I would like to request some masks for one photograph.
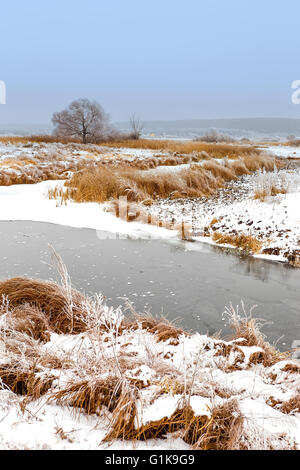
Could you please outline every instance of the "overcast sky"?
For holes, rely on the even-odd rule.
[[[291,82],[300,78],[299,62],[300,44],[299,28],[300,0],[58,0],[11,0],[0,3],[0,30],[1,48],[0,79],[7,83],[7,105],[0,105],[0,124],[49,123],[53,112],[61,109],[75,98],[84,97],[98,100],[114,121],[125,120],[134,111],[143,119],[182,119],[267,116],[274,117],[300,117],[300,106],[291,104]]]

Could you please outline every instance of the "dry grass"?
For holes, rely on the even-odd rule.
[[[126,196],[128,201],[141,201],[159,198],[173,198],[200,197],[212,195],[228,181],[236,179],[244,166],[245,173],[249,173],[248,164],[253,160],[258,162],[252,166],[266,169],[274,167],[274,159],[267,156],[257,159],[256,154],[246,161],[239,160],[237,165],[233,166],[228,161],[224,165],[213,161],[206,162],[201,166],[193,165],[188,169],[179,170],[175,173],[148,173],[124,166],[109,169],[101,165],[96,168],[84,170],[75,174],[68,183],[65,190],[59,189],[49,190],[49,198],[60,197],[63,202],[71,198],[76,202],[104,202]],[[237,168],[238,175],[234,170]]]
[[[214,241],[218,244],[227,245],[225,244],[231,245],[247,253],[259,253],[262,248],[262,242],[256,238],[252,236],[244,234],[233,235],[229,234],[222,234],[218,232],[214,232],[212,237]]]
[[[267,367],[271,366],[280,361],[288,359],[290,354],[287,352],[283,353],[279,352],[276,348],[266,341],[266,337],[261,330],[266,323],[265,321],[252,317],[252,309],[249,314],[245,311],[244,303],[242,301],[241,308],[241,315],[239,312],[239,307],[235,308],[231,305],[225,309],[225,313],[228,317],[230,327],[234,330],[234,334],[230,340],[237,340],[241,339],[241,344],[245,346],[256,346],[262,349],[262,353],[255,353],[251,362],[251,356],[249,363],[256,363],[261,362]]]
[[[243,161],[246,167],[250,172],[254,172],[263,169],[266,171],[270,171],[274,170],[275,165],[275,161],[274,159],[269,157],[263,153],[253,154],[248,153],[243,157]],[[277,161],[276,164],[280,164]]]
[[[284,414],[291,414],[300,413],[300,394],[297,394],[297,395],[293,397],[289,400],[283,403],[280,409]]]
[[[24,278],[15,278],[4,281],[0,281],[0,298],[4,296],[8,298],[10,306],[20,308],[16,311],[20,315],[22,311],[26,313],[27,308],[25,304],[35,307],[44,313],[50,326],[55,332],[62,333],[77,333],[83,331],[85,327],[83,323],[80,319],[81,310],[80,305],[84,298],[82,294],[74,290],[72,292],[72,310],[74,317],[72,320],[68,314],[69,301],[66,297],[66,293],[62,287],[54,283]],[[31,309],[31,315],[33,315],[33,310],[37,315],[37,310]],[[38,320],[41,321],[40,315]]]
[[[64,144],[71,143],[81,143],[80,139],[71,138],[54,136],[46,134],[42,135],[22,136],[0,136],[0,142],[7,144],[23,144],[44,143],[60,143]]]
[[[137,141],[131,140],[125,140],[114,142],[113,146],[117,148],[127,147],[128,148],[149,149],[159,151],[175,152],[181,154],[190,154],[194,152],[200,152],[204,151],[215,158],[222,158],[226,157],[233,158],[237,158],[244,155],[255,154],[259,155],[260,151],[252,146],[246,146],[226,144],[213,144],[202,142],[196,142],[192,141],[184,142],[161,140],[141,139]],[[109,143],[103,145],[110,145]]]
[[[135,402],[135,393],[131,390],[125,389],[122,393],[118,405],[114,411],[110,431],[104,439],[108,441],[113,439],[138,440],[143,440],[165,438],[167,434],[175,434],[181,437],[184,441],[195,449],[202,450],[234,450],[239,449],[241,440],[243,420],[236,401],[227,401],[223,405],[213,408],[211,417],[204,415],[200,416],[196,416],[189,405],[180,406],[169,418],[165,417],[157,421],[152,421],[144,425],[137,427],[137,420]]]
[[[45,314],[39,307],[26,303],[14,307],[10,312],[11,313],[10,317],[9,326],[18,332],[26,334],[36,340],[39,340],[43,342],[46,342],[50,340],[50,326],[47,318]]]
[[[0,364],[0,380],[4,386],[8,388],[13,392],[19,395],[25,396],[29,397],[33,399],[37,399],[41,396],[48,392],[51,387],[53,380],[54,379],[50,377],[44,378],[37,377],[35,368],[29,369],[24,368],[24,365],[17,363],[12,363],[8,364]]]
[[[283,372],[296,373],[300,373],[300,366],[296,364],[292,363],[288,363],[281,369]]]
[[[259,154],[260,150],[255,148],[255,146],[246,146],[233,144],[197,142],[193,141],[183,142],[164,140],[157,140],[143,139],[135,140],[129,139],[121,140],[109,139],[106,141],[95,142],[104,146],[119,148],[125,147],[129,148],[148,149],[160,151],[164,151],[181,154],[190,154],[203,151],[216,158],[224,158],[222,157],[236,158],[253,153]],[[52,143],[73,144],[81,144],[80,139],[66,138],[49,135],[34,135],[32,136],[10,136],[0,137],[0,142],[7,144],[22,144],[30,146],[36,143],[43,144]],[[88,148],[90,144],[86,144],[85,147]]]
[[[207,425],[203,436],[200,436],[195,446],[204,450],[239,450],[241,447],[241,440],[243,428],[243,418],[240,412],[237,400],[229,400],[223,404],[214,408],[212,412],[212,416]]]
[[[237,176],[235,172],[231,167],[230,165],[226,166],[214,161],[210,161],[203,164],[203,168],[212,174],[215,178],[219,178],[223,181],[227,182],[233,180],[237,178]]]
[[[286,194],[287,192],[288,191],[284,188],[278,188],[274,186],[273,185],[270,189],[270,192],[266,190],[256,190],[254,194],[254,198],[255,200],[259,200],[262,202],[264,202],[269,196],[273,196],[273,197],[279,194]]]
[[[125,319],[124,324],[124,328],[129,329],[135,329],[140,328],[148,331],[153,334],[157,337],[158,341],[165,341],[172,338],[176,341],[182,335],[190,335],[181,328],[177,326],[163,317],[156,318],[150,315],[143,314],[135,314],[133,319]]]
[[[217,181],[210,173],[199,167],[188,170],[182,170],[174,174],[148,174],[132,169],[121,168],[114,170],[109,170],[101,167],[95,170],[90,170],[75,174],[67,184],[66,199],[72,199],[76,202],[104,202],[111,199],[118,199],[119,197],[126,196],[128,201],[142,201],[149,198],[154,199],[158,197],[164,198],[171,197],[177,198],[184,197],[197,197],[206,196],[212,194],[214,190],[221,186],[221,181]]]
[[[59,404],[72,406],[84,411],[88,414],[99,414],[103,406],[107,407],[107,409],[111,411],[115,409],[121,394],[121,387],[120,378],[115,376],[110,376],[105,379],[96,379],[95,381],[87,380],[69,384],[66,388],[60,390],[52,395],[52,399],[56,399]]]

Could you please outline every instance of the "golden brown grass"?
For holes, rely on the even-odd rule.
[[[300,393],[293,397],[289,400],[283,403],[280,409],[284,414],[289,414],[300,413]]]
[[[287,189],[285,188],[279,188],[273,185],[268,192],[266,189],[259,190],[259,189],[255,191],[254,195],[254,199],[257,200],[261,200],[259,201],[264,202],[269,196],[273,197],[279,194],[285,194],[287,193]]]
[[[254,154],[247,153],[243,158],[243,161],[245,165],[250,172],[259,171],[257,170],[263,169],[267,171],[271,171],[274,169],[275,165],[275,161],[274,159],[269,157],[262,153]],[[276,159],[276,165],[282,165],[282,163],[279,163]]]
[[[175,173],[148,173],[124,166],[120,166],[116,168],[107,168],[101,165],[96,168],[90,168],[77,173],[67,183],[67,189],[53,189],[49,191],[49,198],[60,197],[63,202],[71,198],[76,202],[103,202],[116,199],[122,196],[126,196],[128,201],[141,201],[159,198],[178,198],[210,196],[219,188],[223,187],[225,183],[238,177],[243,167],[245,168],[245,173],[249,173],[248,165],[256,169],[260,164],[260,168],[268,169],[274,167],[274,158],[267,156],[257,159],[256,154],[247,160],[238,161],[238,166],[233,166],[229,161],[225,165],[212,161],[205,162],[202,166],[194,165],[187,169],[180,170]],[[238,167],[238,175],[234,169]],[[252,159],[257,162],[252,165]]]
[[[23,144],[44,143],[64,143],[62,144],[70,143],[81,143],[81,139],[66,138],[46,134],[42,135],[22,136],[0,136],[0,142],[4,143],[19,144]]]
[[[8,298],[10,306],[15,307],[21,307],[16,311],[20,314],[23,310],[25,314],[27,307],[23,304],[28,304],[42,311],[45,315],[49,324],[53,330],[59,333],[77,333],[82,331],[86,328],[84,324],[80,319],[81,310],[79,305],[84,298],[78,291],[72,290],[72,306],[73,318],[70,318],[68,300],[65,292],[63,288],[55,283],[23,278],[14,278],[4,281],[0,281],[0,299],[3,295]]]
[[[216,407],[212,410],[212,415],[206,427],[204,435],[199,437],[196,446],[204,450],[237,450],[241,449],[241,440],[243,428],[243,422],[244,420],[240,412],[237,400],[228,400],[223,404]]]
[[[281,369],[283,372],[296,373],[300,373],[300,365],[299,365],[292,363],[288,363]]]
[[[175,152],[181,154],[190,154],[194,152],[200,152],[204,151],[216,158],[225,158],[223,157],[236,158],[253,153],[258,154],[261,152],[253,146],[245,146],[226,144],[211,144],[203,142],[195,142],[193,141],[183,142],[164,140],[159,140],[141,139],[136,141],[132,140],[125,140],[114,142],[113,147],[120,148],[124,147],[128,148],[151,149],[151,150]],[[111,143],[104,143],[103,145],[111,146]]]
[[[177,340],[181,335],[189,335],[183,329],[177,326],[163,317],[156,318],[150,315],[135,314],[132,319],[126,319],[124,323],[124,328],[135,329],[140,328],[148,331],[156,335],[158,341],[165,341],[172,338]]]
[[[45,314],[41,309],[36,306],[26,303],[13,307],[10,312],[11,314],[9,323],[10,327],[19,332],[24,333],[36,340],[39,340],[43,342],[46,342],[50,340],[50,333],[49,335],[50,327],[47,318]]]
[[[244,251],[250,253],[259,253],[262,248],[262,242],[256,238],[250,235],[242,234],[235,235],[227,234],[222,234],[218,232],[214,232],[212,236],[213,240],[218,244],[226,244],[231,245]]]
[[[67,184],[67,189],[65,198],[72,199],[76,202],[103,202],[113,199],[117,199],[122,196],[126,196],[128,201],[142,201],[149,198],[154,199],[158,197],[163,198],[171,197],[175,198],[186,197],[197,197],[206,196],[213,193],[214,190],[221,186],[221,181],[216,180],[211,174],[200,167],[187,170],[182,170],[173,174],[154,174],[144,173],[134,169],[129,169],[121,168],[113,170],[100,167],[95,170],[89,170],[75,174]],[[53,197],[53,193],[49,193],[49,197]]]
[[[227,166],[220,164],[214,161],[210,161],[203,164],[203,168],[211,173],[215,178],[219,178],[223,181],[229,181],[233,180],[237,178],[237,176],[234,170],[229,165]]]
[[[288,359],[291,353],[287,352],[279,352],[274,346],[267,342],[265,336],[261,330],[266,322],[252,317],[251,313],[247,314],[244,309],[244,305],[242,302],[242,315],[230,305],[230,307],[226,307],[225,311],[229,318],[230,327],[234,330],[234,333],[230,340],[237,340],[241,339],[241,345],[248,346],[256,346],[262,349],[262,352],[255,353],[252,358],[250,357],[249,363],[262,363],[267,367],[271,366],[280,361]],[[236,341],[235,344],[239,344]]]
[[[125,389],[122,394],[118,405],[114,411],[110,430],[105,439],[108,441],[113,439],[136,440],[141,440],[165,438],[167,434],[175,434],[181,437],[184,441],[195,449],[208,450],[232,450],[240,448],[243,420],[236,401],[234,400],[225,402],[224,404],[213,408],[211,417],[204,415],[196,417],[191,407],[187,404],[181,407],[179,406],[169,418],[166,417],[156,421],[152,421],[144,425],[137,427],[135,400],[135,396],[132,390]]]
[[[111,411],[115,409],[121,394],[121,387],[120,378],[115,376],[110,376],[105,379],[97,379],[94,381],[85,380],[70,384],[65,388],[53,394],[52,399],[57,400],[58,403],[78,408],[79,410],[83,410],[88,414],[99,414],[103,406],[107,407],[107,409]]]
[[[4,385],[10,389],[14,393],[36,399],[45,394],[51,387],[53,380],[54,379],[50,377],[44,378],[37,377],[35,368],[29,369],[24,368],[21,364],[16,363],[11,364],[0,364],[0,379]]]

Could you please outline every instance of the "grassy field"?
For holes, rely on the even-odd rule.
[[[121,196],[127,196],[128,201],[140,201],[159,198],[174,198],[199,197],[212,195],[217,189],[223,187],[226,182],[237,178],[242,175],[261,169],[272,170],[275,164],[275,160],[269,156],[258,154],[250,154],[240,159],[226,162],[224,165],[210,159],[202,165],[193,165],[189,168],[169,173],[142,172],[134,168],[123,167],[109,168],[101,167],[84,170],[74,174],[72,178],[66,182],[67,189],[60,191],[60,195],[54,190],[49,191],[49,198],[61,197],[65,200],[71,199],[77,202],[104,202],[113,199],[117,199]]]

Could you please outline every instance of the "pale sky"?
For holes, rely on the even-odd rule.
[[[300,117],[300,106],[291,104],[291,82],[300,78],[299,62],[300,44],[299,30],[300,0],[83,0],[11,0],[0,4],[0,33],[1,45],[0,80],[5,81],[7,88],[7,105],[0,105],[0,124],[49,123],[53,112],[62,109],[73,99],[85,97],[99,101],[114,121],[126,120],[133,111],[143,119],[183,119],[241,117]]]

